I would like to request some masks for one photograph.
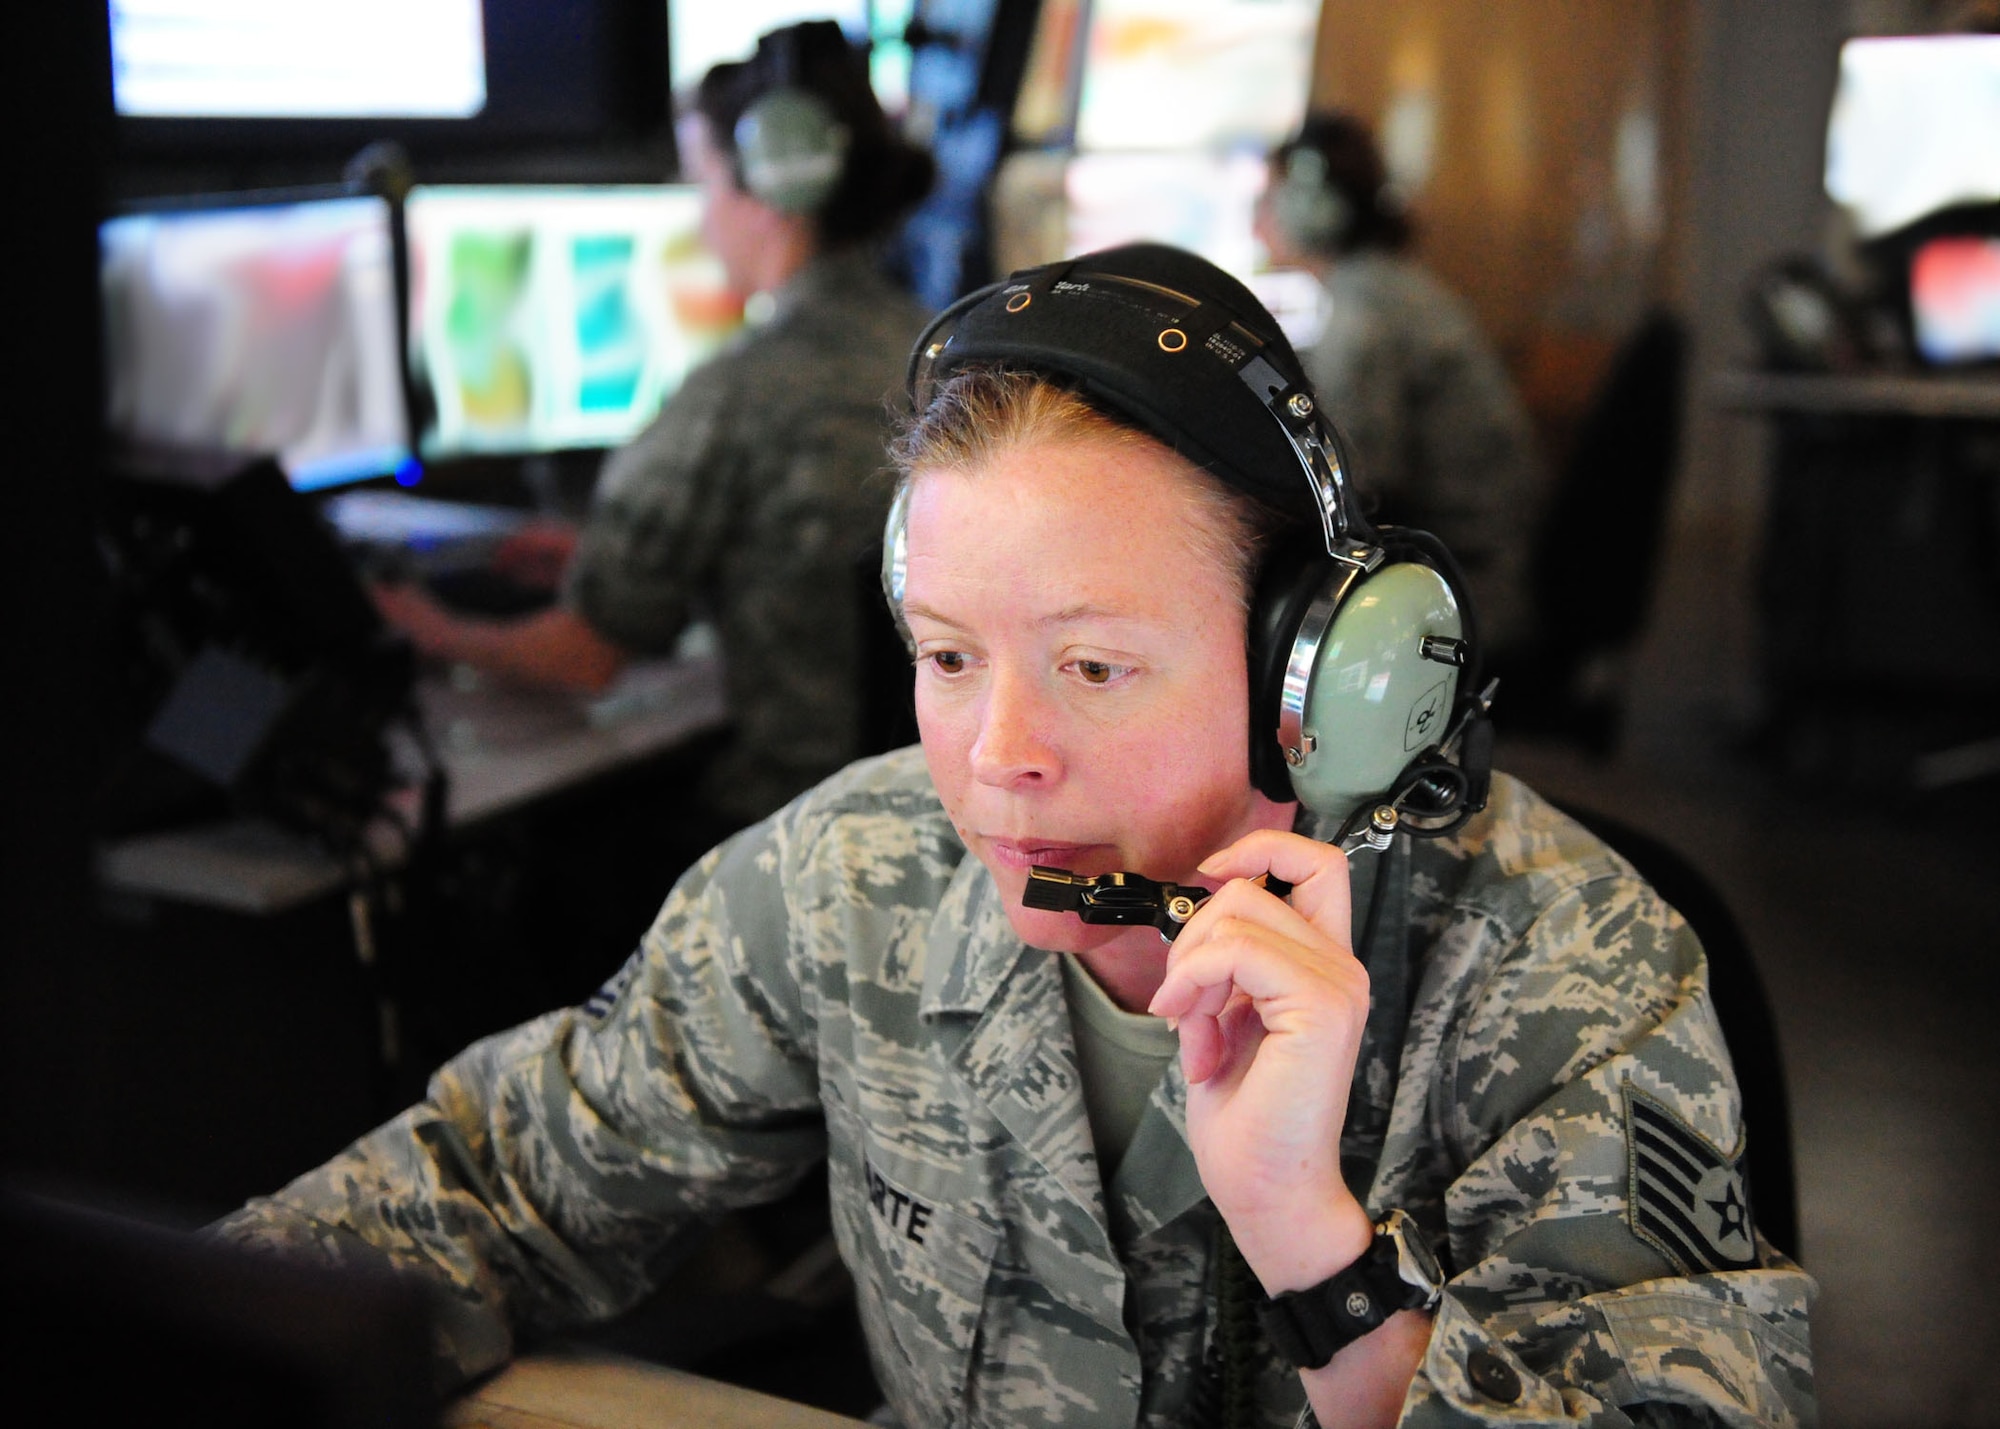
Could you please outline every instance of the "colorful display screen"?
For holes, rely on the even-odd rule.
[[[2000,361],[2000,236],[1943,236],[1926,241],[1914,254],[1910,270],[1910,292],[1913,333],[1918,351],[1927,362],[1944,365]]]
[[[1319,5],[1316,0],[1092,0],[1075,138],[1078,150],[1178,150],[1245,144],[1267,147],[1298,127],[1306,106]]]
[[[129,440],[278,455],[295,487],[308,489],[393,473],[410,457],[398,345],[389,205],[377,198],[345,197],[296,202],[194,209],[116,217],[100,227],[100,267],[105,333],[108,428]]]
[[[406,204],[412,267],[410,352],[414,376],[435,404],[435,421],[422,442],[425,455],[546,451],[620,444],[638,431],[685,376],[741,323],[741,304],[699,236],[700,197],[693,187],[496,186],[414,188]]]
[[[1864,240],[1897,230],[1945,207],[2000,201],[2000,35],[1955,35],[1852,38],[1842,46],[1838,84],[1828,123],[1824,181],[1827,194],[1846,209]]]
[[[163,118],[467,118],[479,113],[487,101],[482,0],[110,0],[109,21],[115,110],[124,116]]]

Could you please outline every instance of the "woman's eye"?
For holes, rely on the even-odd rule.
[[[1076,671],[1086,682],[1101,685],[1109,682],[1116,672],[1116,668],[1108,663],[1091,660],[1078,660],[1075,664]]]
[[[965,667],[966,657],[962,652],[947,650],[932,653],[929,658],[934,667],[941,673],[951,675],[961,673]]]

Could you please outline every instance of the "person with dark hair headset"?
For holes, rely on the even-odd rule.
[[[1256,230],[1274,265],[1311,270],[1324,287],[1322,334],[1303,355],[1312,382],[1347,436],[1355,457],[1357,489],[1385,518],[1432,530],[1451,546],[1468,574],[1493,648],[1510,649],[1528,632],[1528,557],[1548,485],[1527,415],[1502,365],[1465,305],[1409,254],[1413,231],[1369,128],[1349,114],[1316,110],[1270,157],[1270,179],[1256,210]]]
[[[1814,1422],[1806,1275],[1758,1236],[1745,1179],[1742,1110],[1694,935],[1628,864],[1519,783],[1491,770],[1479,633],[1457,564],[1434,536],[1370,522],[1352,500],[1343,445],[1276,322],[1240,283],[1191,253],[1141,244],[1025,271],[957,302],[917,342],[883,561],[883,588],[913,651],[921,745],[860,762],[714,851],[681,880],[627,966],[592,1000],[476,1045],[439,1072],[428,1099],[219,1229],[229,1240],[349,1263],[389,1260],[450,1289],[449,1372],[480,1373],[527,1338],[636,1303],[685,1228],[790,1189],[827,1162],[836,1243],[853,1279],[887,1421],[906,1426]]]
[[[527,617],[495,621],[449,612],[412,587],[378,587],[378,604],[424,653],[538,684],[602,689],[632,656],[668,652],[693,618],[705,615],[719,632],[735,733],[692,797],[716,835],[761,816],[857,755],[862,737],[863,621],[854,569],[877,541],[887,493],[882,450],[904,353],[929,314],[882,274],[875,245],[930,187],[932,159],[896,134],[869,87],[865,59],[833,21],[811,21],[764,35],[753,58],[716,66],[704,77],[680,128],[684,166],[704,190],[703,232],[736,290],[752,297],[752,323],[739,339],[688,377],[647,428],[606,461],[582,529],[542,524],[499,554],[512,570],[539,570],[562,588],[555,607]]]

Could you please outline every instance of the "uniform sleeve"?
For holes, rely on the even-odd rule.
[[[1708,994],[1706,966],[1693,935],[1642,881],[1609,874],[1563,892],[1468,994],[1465,1018],[1443,1034],[1430,1115],[1460,1163],[1442,1206],[1455,1275],[1439,1308],[1431,1344],[1405,1407],[1404,1423],[1809,1425],[1816,1422],[1807,1323],[1813,1282],[1757,1236],[1743,1172],[1745,1139],[1739,1094]]]
[[[746,448],[732,433],[736,362],[724,356],[693,372],[647,428],[607,460],[565,580],[564,601],[596,631],[625,650],[642,655],[666,653],[690,620],[693,600],[707,580],[718,552],[726,550],[744,491]]]
[[[436,1073],[425,1099],[276,1194],[250,1203],[215,1229],[226,1240],[340,1264],[383,1262],[420,1274],[445,1291],[441,1377],[447,1384],[486,1371],[512,1354],[518,1338],[611,1316],[640,1300],[672,1264],[686,1232],[731,1208],[781,1196],[825,1156],[816,1070],[789,964],[789,918],[768,874],[786,835],[774,825],[752,829],[709,855],[676,888],[632,959],[586,1007],[559,1011],[474,1045]]]

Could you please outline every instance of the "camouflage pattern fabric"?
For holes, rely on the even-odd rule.
[[[1548,486],[1527,415],[1497,356],[1463,303],[1416,263],[1396,255],[1366,250],[1335,259],[1324,276],[1325,328],[1302,359],[1318,397],[1349,444],[1359,492],[1366,501],[1380,500],[1384,517],[1434,533],[1454,552],[1472,586],[1484,639],[1496,649],[1529,633],[1528,561]]]
[[[621,1310],[643,1296],[686,1229],[726,1209],[781,1193],[829,1157],[836,1239],[855,1280],[876,1372],[903,1425],[1193,1424],[1216,1306],[1217,1222],[1184,1137],[1186,1082],[1170,1065],[1108,1187],[1093,1157],[1058,960],[1013,936],[991,879],[955,838],[914,748],[859,764],[709,855],[677,885],[638,952],[596,1000],[479,1043],[436,1075],[428,1099],[221,1228],[230,1239],[341,1261],[381,1256],[434,1277],[455,1296],[446,1352],[458,1374],[492,1367],[524,1337]],[[1702,1422],[1791,1425],[1815,1420],[1806,1317],[1812,1282],[1738,1223],[1689,1222],[1679,1246],[1714,1263],[1679,1264],[1638,1231],[1633,1100],[1685,1132],[1715,1151],[1706,1191],[1725,1183],[1742,1149],[1740,1105],[1694,939],[1625,863],[1518,783],[1499,776],[1490,807],[1451,839],[1356,858],[1356,890],[1375,1000],[1341,1152],[1372,1213],[1403,1206],[1434,1236],[1454,1276],[1404,1414],[1406,1424]],[[1261,1424],[1292,1425],[1304,1410],[1300,1381],[1265,1349],[1252,1367]]]
[[[774,314],[691,374],[647,429],[607,460],[566,584],[565,599],[593,628],[629,652],[666,653],[693,617],[707,616],[718,628],[736,734],[697,792],[702,805],[733,826],[759,819],[860,753],[862,588],[856,574],[877,547],[892,485],[885,450],[893,401],[900,402],[907,354],[927,315],[916,301],[882,277],[864,252],[846,252],[815,259],[778,293]]]

